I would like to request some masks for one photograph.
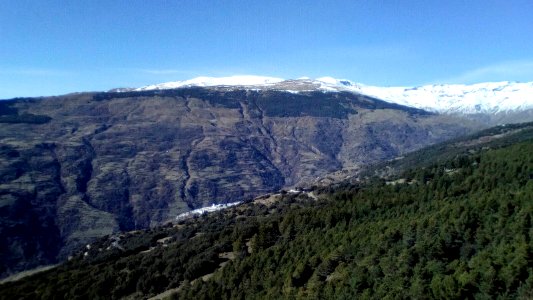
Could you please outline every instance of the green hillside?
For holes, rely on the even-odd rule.
[[[478,144],[469,151],[458,151],[444,159],[425,160],[424,166],[410,169],[390,180],[375,178],[366,183],[335,188],[320,194],[317,201],[305,193],[280,195],[277,202],[250,203],[221,212],[183,221],[177,224],[142,232],[133,232],[101,240],[82,251],[67,264],[22,280],[0,286],[1,299],[97,299],[140,298],[156,295],[167,290],[169,298],[192,299],[422,299],[430,298],[443,299],[529,299],[533,297],[533,140],[522,130],[509,135],[515,137],[491,146]]]

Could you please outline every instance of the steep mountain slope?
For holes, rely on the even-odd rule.
[[[195,87],[169,90],[137,91],[114,93],[84,93],[38,99],[19,99],[0,102],[0,231],[0,241],[3,275],[26,268],[66,258],[71,250],[98,237],[115,232],[150,227],[175,218],[180,213],[212,204],[240,201],[283,188],[310,182],[328,173],[342,169],[356,169],[368,163],[389,159],[434,143],[468,133],[478,125],[448,116],[441,116],[347,92],[326,93],[321,91],[293,93],[273,90],[255,90],[223,87],[203,88]]]
[[[313,191],[314,195],[305,193],[280,195],[272,201],[261,199],[220,212],[182,221],[178,224],[140,232],[131,232],[102,239],[84,248],[72,261],[57,268],[16,282],[0,285],[0,299],[65,298],[145,298],[158,294],[180,299],[207,298],[227,299],[392,298],[417,298],[462,299],[485,298],[529,299],[533,294],[533,276],[531,269],[533,234],[531,227],[533,214],[533,123],[511,127],[499,127],[462,140],[436,146],[441,152],[428,149],[426,154],[438,156],[424,158],[423,167],[409,169],[393,178],[375,178],[353,185]],[[412,161],[406,156],[406,166]],[[391,163],[403,165],[400,160]]]

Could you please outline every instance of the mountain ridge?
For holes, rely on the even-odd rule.
[[[493,114],[526,111],[533,109],[533,82],[489,82],[466,85],[467,84],[437,84],[409,87],[383,87],[367,85],[344,79],[338,79],[330,77],[322,77],[314,79],[306,77],[286,80],[281,78],[248,75],[240,76],[218,77],[199,77],[183,81],[176,81],[146,86],[129,90],[142,91],[164,89],[171,89],[196,86],[207,87],[245,88],[252,89],[281,90],[297,93],[304,91],[316,91],[333,92],[346,91],[373,97],[389,102],[439,113],[456,114]]]

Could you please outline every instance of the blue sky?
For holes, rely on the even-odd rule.
[[[22,96],[54,95],[72,92],[105,90],[117,87],[134,87],[201,76],[222,76],[251,74],[287,78],[333,76],[367,84],[388,86],[436,83],[472,83],[486,81],[533,81],[533,0],[495,1],[491,0],[447,1],[418,0],[360,1],[283,1],[189,0],[185,1],[131,0],[93,0],[83,1],[59,0],[6,0],[0,2],[0,99]]]

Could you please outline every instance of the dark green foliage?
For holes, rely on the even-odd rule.
[[[531,298],[533,288],[533,201],[533,141],[527,141],[502,148],[462,153],[450,159],[407,171],[402,175],[405,183],[380,180],[334,189],[317,201],[301,196],[286,194],[282,200],[269,206],[249,204],[229,210],[184,221],[180,224],[122,236],[119,243],[124,249],[101,250],[111,245],[113,239],[103,240],[93,245],[85,258],[81,255],[59,268],[16,282],[0,286],[0,299],[59,298],[84,298],[88,299],[134,297],[158,294],[168,289],[181,287],[173,297],[181,299],[282,299],[333,299],[385,298],[450,299]],[[235,260],[229,260],[220,255],[234,251]],[[166,247],[160,244],[163,237],[171,237]],[[201,277],[214,272],[213,276],[204,282]],[[221,262],[228,262],[224,267],[218,267]]]
[[[335,99],[336,94],[311,93],[299,94],[292,94],[288,92],[283,92],[278,91],[262,94],[254,93],[253,96],[257,106],[264,111],[265,115],[273,117],[300,117],[304,116],[327,117],[344,119],[350,114],[357,113],[350,106],[350,100],[356,99],[353,95],[349,98],[339,100]]]
[[[43,115],[25,114],[19,115],[12,114],[8,115],[1,115],[0,118],[0,123],[21,123],[38,124],[42,124],[47,123],[52,119],[48,116]]]
[[[18,113],[18,109],[13,107],[12,108],[13,101],[3,100],[5,101],[0,101],[0,116],[11,115],[15,115]]]
[[[14,100],[6,100],[0,101],[0,123],[22,123],[39,124],[43,124],[48,122],[52,119],[48,116],[42,115],[36,115],[27,113],[19,114],[17,108],[12,106],[17,102],[29,102],[33,100],[19,98]]]
[[[213,105],[216,106],[228,108],[238,108],[240,107],[239,103],[245,96],[246,91],[242,90],[222,92],[219,92],[199,87],[189,87],[191,88],[176,89],[141,91],[135,91],[115,93],[98,93],[93,96],[93,101],[103,101],[124,98],[172,97],[179,99],[183,99],[194,98],[206,100]]]
[[[531,229],[533,182],[529,178],[529,173],[533,168],[533,143],[525,143],[504,150],[492,151],[477,156],[461,157],[451,163],[465,168],[446,173],[446,164],[434,165],[430,173],[433,180],[409,184],[383,186],[375,185],[364,187],[356,191],[339,191],[331,197],[336,201],[319,208],[299,209],[284,215],[282,225],[283,233],[296,226],[298,234],[285,236],[272,246],[258,249],[249,256],[222,270],[218,276],[206,283],[194,285],[188,290],[182,290],[179,295],[185,299],[200,294],[207,295],[211,291],[234,298],[356,298],[370,296],[374,298],[492,298],[499,295],[506,299],[529,295],[532,272]],[[309,269],[315,270],[309,277]]]
[[[483,130],[472,135],[461,137],[442,143],[426,147],[408,154],[403,159],[379,163],[371,166],[367,166],[361,176],[372,176],[378,174],[382,174],[384,170],[388,173],[398,174],[409,169],[420,168],[425,168],[437,162],[451,162],[458,157],[471,155],[478,151],[489,148],[496,148],[506,146],[524,141],[533,139],[533,122],[528,123],[512,124],[503,125]]]

